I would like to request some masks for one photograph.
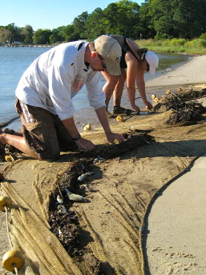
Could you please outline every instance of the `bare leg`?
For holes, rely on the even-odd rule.
[[[2,143],[4,145],[8,144],[14,147],[31,157],[36,158],[34,159],[39,159],[35,152],[29,147],[25,141],[24,137],[21,136],[8,134],[0,132],[0,143]]]
[[[106,100],[105,99],[106,107],[108,107],[109,103],[110,100],[113,93],[114,89],[119,77],[117,76],[113,76],[108,73],[109,72],[104,71],[104,73],[102,70],[102,74],[106,80],[106,82],[103,88],[103,90],[105,94]]]
[[[3,132],[7,134],[15,135],[19,136],[23,136],[23,133],[21,132],[17,132],[11,129],[7,128],[5,128]]]
[[[121,67],[121,74],[118,79],[118,81],[115,87],[113,95],[113,100],[114,106],[120,106],[121,104],[121,100],[123,92],[125,80],[126,80],[126,74],[125,69],[122,69]]]

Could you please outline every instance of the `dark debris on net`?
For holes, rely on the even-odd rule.
[[[171,125],[180,124],[185,125],[195,123],[199,121],[204,119],[203,115],[201,114],[205,113],[205,109],[202,105],[202,104],[195,101],[193,101],[186,103],[182,103],[177,106],[177,109],[175,109],[171,108],[173,112],[170,116],[168,120],[167,119],[166,124]]]
[[[165,95],[161,100],[158,107],[162,107],[163,105],[166,111],[171,110],[172,110],[172,113],[165,123],[169,125],[173,125],[178,124],[185,125],[192,124],[204,119],[203,115],[202,114],[206,113],[206,108],[200,103],[195,99],[189,99],[191,98],[189,97],[194,98],[194,92],[189,93],[185,94],[180,94],[172,93],[168,95]]]
[[[71,210],[72,204],[76,202],[81,203],[89,203],[88,195],[95,191],[90,189],[90,183],[92,180],[102,178],[102,172],[98,165],[98,163],[117,157],[119,157],[132,150],[134,150],[143,145],[148,145],[155,140],[154,138],[148,134],[152,130],[138,130],[136,129],[124,134],[125,142],[113,145],[97,145],[95,151],[87,153],[80,153],[75,156],[75,160],[71,163],[66,171],[62,174],[57,176],[56,184],[57,188],[53,192],[50,197],[49,210],[49,223],[51,227],[51,231],[56,235],[63,246],[70,256],[74,259],[77,264],[86,261],[92,274],[108,274],[103,271],[113,268],[107,265],[105,268],[105,263],[102,263],[100,259],[97,259],[89,249],[87,243],[91,241],[91,237],[88,231],[85,230],[80,226],[78,214]]]

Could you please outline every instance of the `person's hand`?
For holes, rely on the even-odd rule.
[[[76,140],[76,143],[79,149],[84,151],[87,152],[92,151],[95,147],[95,145],[89,140],[85,139],[81,137],[77,142]]]
[[[153,105],[148,101],[146,101],[145,104],[146,105],[146,109],[151,110],[153,109]]]
[[[121,136],[121,135],[111,132],[106,134],[107,138],[107,139],[110,143],[115,144],[114,140],[115,142],[115,140],[119,141],[119,143],[123,142],[124,140],[123,136]]]
[[[138,106],[134,105],[132,105],[132,107],[134,110],[134,112],[135,110],[138,115],[140,112],[140,108]]]

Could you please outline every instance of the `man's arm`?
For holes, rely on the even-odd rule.
[[[74,122],[73,116],[72,118],[66,119],[62,121],[64,125],[68,131],[72,138],[75,138],[79,133]],[[79,137],[81,138],[75,141],[80,150],[81,149],[82,149],[87,152],[93,150],[95,147],[95,145],[90,141],[81,137]]]
[[[120,142],[123,142],[124,140],[124,138],[120,135],[112,132],[110,128],[106,113],[106,107],[104,106],[105,107],[101,107],[95,110],[98,118],[103,128],[108,141],[113,144],[114,144],[115,139],[116,140]]]

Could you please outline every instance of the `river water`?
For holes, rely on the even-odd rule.
[[[33,60],[46,51],[50,49],[49,47],[0,47],[0,124],[4,122],[8,121],[17,116],[14,106],[15,100],[15,90],[18,83],[23,73],[32,62]],[[173,54],[157,53],[160,59],[159,66],[157,71],[156,76],[152,76],[149,74],[145,74],[145,81],[157,76],[162,73],[160,71],[169,69],[175,64],[183,62],[187,60],[187,56],[178,54]],[[84,86],[77,96],[73,98],[73,103],[76,111],[82,113],[83,110],[89,108],[89,106],[86,95],[86,91]],[[105,81],[102,76],[102,86],[104,85]],[[19,126],[17,122],[17,127]]]

